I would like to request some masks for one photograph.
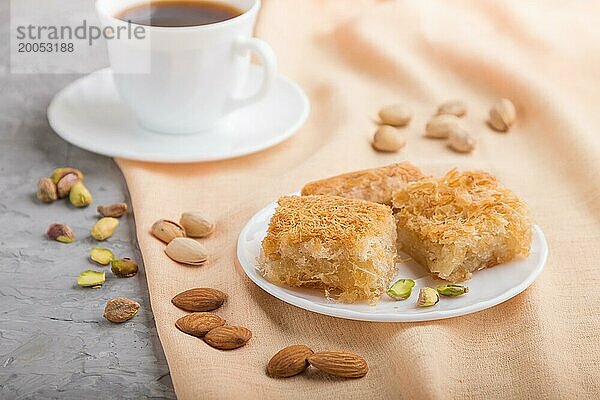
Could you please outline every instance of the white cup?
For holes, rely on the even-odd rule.
[[[178,134],[194,133],[212,128],[228,114],[240,108],[258,101],[266,96],[272,87],[277,74],[276,57],[268,44],[252,35],[261,0],[219,0],[243,11],[241,15],[227,20],[211,24],[187,27],[167,27],[143,26],[144,39],[138,39],[123,35],[107,40],[110,63],[117,88],[122,98],[131,108],[139,124],[147,129],[161,133]],[[119,13],[133,6],[150,3],[150,0],[96,0],[96,8],[103,26],[116,30],[142,26],[128,23],[115,17]],[[250,65],[250,52],[254,52],[261,58],[264,71],[262,83],[258,91],[248,97],[240,97],[239,93],[244,86]]]

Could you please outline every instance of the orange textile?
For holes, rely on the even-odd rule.
[[[600,3],[581,1],[469,1],[265,0],[256,35],[268,41],[278,55],[280,71],[298,82],[308,92],[312,110],[308,122],[295,137],[269,150],[238,159],[206,163],[171,165],[118,160],[130,191],[154,316],[178,399],[298,399],[597,398],[600,392],[600,169],[600,69]],[[452,319],[420,323],[371,323],[338,319],[305,311],[273,298],[248,280],[236,260],[236,243],[239,232],[253,214],[279,196],[297,191],[308,181],[348,171],[378,166],[405,160],[415,163],[427,174],[440,175],[453,167],[489,170],[530,205],[534,220],[544,231],[551,249],[546,269],[530,288],[511,300],[485,311]],[[217,312],[230,323],[246,326],[255,334],[247,346],[233,351],[221,352],[175,329],[174,320],[186,314],[169,303],[173,295],[192,287],[214,287],[229,293],[229,301]],[[267,361],[280,349],[291,344],[305,344],[316,350],[345,349],[363,355],[371,366],[367,377],[356,380],[335,379],[314,371],[288,379],[270,379],[265,372]],[[148,234],[152,223],[159,218],[178,219],[182,211],[200,210],[217,221],[217,233],[203,241],[211,256],[208,264],[198,268],[180,266],[166,257],[163,244]],[[468,156],[448,151],[444,142],[423,138],[424,125],[442,101],[458,98],[469,104],[465,122],[478,143],[476,151]],[[408,145],[397,154],[376,153],[369,145],[379,107],[397,102],[409,105],[415,114],[409,126],[403,129]],[[485,123],[490,105],[499,97],[512,98],[518,110],[517,123],[508,134],[491,131]]]

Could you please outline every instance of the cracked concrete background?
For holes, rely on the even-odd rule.
[[[9,70],[9,19],[8,0],[0,3],[0,82],[0,399],[104,399],[175,398],[168,369],[151,314],[143,266],[136,277],[119,279],[110,274],[109,268],[92,265],[88,258],[89,251],[96,243],[89,235],[89,230],[97,218],[96,205],[129,200],[127,190],[119,170],[110,158],[95,155],[69,145],[53,133],[47,122],[45,110],[54,93],[79,76],[75,75],[12,75]],[[49,175],[53,168],[66,165],[80,168],[86,175],[86,184],[95,198],[93,205],[84,209],[73,208],[64,200],[48,205],[37,202],[34,195],[38,178]],[[110,249],[121,257],[129,256],[141,262],[135,239],[133,215],[121,218],[121,225],[115,235],[101,245]],[[106,321],[102,316],[106,301],[114,297],[128,297],[141,303],[140,313],[127,323],[118,325]],[[77,240],[69,245],[47,240],[45,235],[48,225],[56,222],[69,224],[75,232]],[[77,286],[76,277],[86,269],[106,270],[108,279],[101,289],[84,289]],[[107,65],[106,59],[97,58],[97,69]]]

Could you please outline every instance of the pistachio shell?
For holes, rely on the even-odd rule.
[[[467,109],[466,105],[463,101],[459,100],[452,100],[441,104],[438,108],[437,115],[445,114],[449,114],[454,115],[458,117],[462,117],[467,113]]]
[[[183,227],[177,223],[170,220],[162,219],[157,221],[153,224],[151,228],[151,232],[155,237],[164,242],[168,244],[174,239],[178,237],[186,237],[186,233]]]
[[[204,264],[207,260],[207,254],[203,246],[193,239],[181,237],[177,237],[168,244],[165,249],[165,253],[173,260],[183,264],[198,266]]]
[[[187,212],[183,213],[180,219],[180,224],[185,230],[186,236],[191,237],[200,238],[208,236],[214,232],[215,228],[215,224],[206,219],[203,215],[198,212]]]

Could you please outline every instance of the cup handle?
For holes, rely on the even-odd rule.
[[[277,73],[277,62],[275,54],[270,46],[262,40],[257,38],[251,38],[239,37],[234,44],[234,51],[236,55],[244,55],[249,51],[256,53],[262,60],[262,66],[264,71],[263,78],[260,88],[252,95],[245,97],[231,97],[226,108],[227,112],[231,112],[237,109],[256,102],[267,96],[273,86]]]

